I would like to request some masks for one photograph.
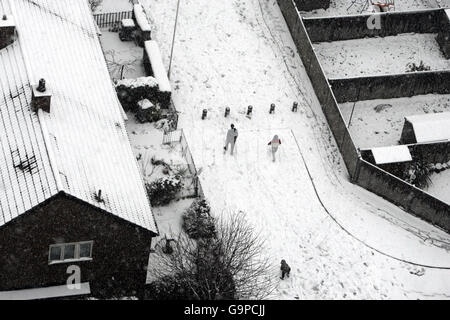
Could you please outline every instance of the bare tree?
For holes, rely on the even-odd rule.
[[[116,57],[116,51],[112,49],[105,51],[105,58],[107,63],[108,69],[112,78],[116,80],[121,80],[126,72],[135,70],[135,66],[139,58],[132,56],[133,60],[121,60]]]
[[[260,299],[267,298],[275,288],[276,273],[268,259],[264,257],[264,241],[247,222],[243,213],[220,219],[217,223],[217,234],[215,238],[194,240],[182,233],[174,243],[173,253],[165,254],[166,250],[162,250],[165,246],[158,248],[151,262],[150,271],[155,280],[151,289],[154,299],[178,299],[205,300],[236,299]],[[162,292],[162,296],[157,295]]]

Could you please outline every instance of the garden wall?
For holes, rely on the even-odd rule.
[[[445,10],[445,14],[441,22],[441,29],[436,39],[442,51],[447,59],[450,59],[450,9],[446,9],[448,10]]]
[[[408,146],[410,150],[411,154],[419,156],[426,161],[434,164],[441,163],[445,163],[450,161],[450,142],[446,142],[422,144],[415,144]]]
[[[425,192],[413,186],[364,160],[359,161],[358,177],[356,183],[362,187],[392,202],[397,205],[402,207],[407,211],[433,224],[442,228],[450,233],[450,206]]]
[[[307,72],[335,138],[348,170],[353,181],[362,187],[402,207],[406,210],[450,232],[450,209],[449,205],[435,198],[419,189],[363,160],[359,156],[340,112],[338,104],[313,48],[305,27],[295,5],[293,0],[277,0]]]
[[[353,178],[357,166],[358,158],[358,153],[340,111],[338,104],[327,79],[320,64],[299,14],[292,0],[277,0],[289,28],[293,39],[314,88],[316,94],[321,104],[324,113],[335,138],[351,178]]]
[[[450,71],[424,71],[420,72],[415,72],[400,74],[373,76],[338,79],[329,79],[338,103],[352,102],[365,100],[398,98],[435,93],[438,94],[450,94]]]
[[[321,18],[303,18],[304,23],[312,42],[320,42],[335,41],[364,38],[367,37],[379,37],[392,36],[403,33],[439,33],[442,22],[447,18],[444,9],[433,9],[431,10],[405,12],[397,12],[379,13],[375,15],[370,14],[351,16],[325,17]],[[368,22],[374,22],[374,17],[379,18],[381,29],[369,29]]]
[[[302,11],[311,11],[317,9],[326,9],[330,7],[330,0],[295,0],[295,3],[298,9]]]

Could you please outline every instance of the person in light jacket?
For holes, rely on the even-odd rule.
[[[281,145],[281,141],[278,136],[279,135],[275,135],[272,140],[267,144],[270,145],[271,145],[272,149],[273,160],[275,163],[275,155],[277,151],[279,146]]]
[[[235,145],[238,135],[238,131],[235,127],[234,124],[231,124],[231,128],[228,130],[225,143],[224,150],[226,152],[228,148],[228,145],[231,145],[231,149],[230,154],[233,155],[233,153]]]

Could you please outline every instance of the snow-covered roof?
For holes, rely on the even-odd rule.
[[[149,57],[154,75],[157,81],[159,86],[159,90],[165,92],[171,92],[171,87],[170,82],[167,75],[167,72],[164,66],[159,47],[157,42],[153,40],[145,41],[145,49]]]
[[[3,20],[4,14],[0,11],[0,27],[6,27],[15,26],[15,23],[13,17],[10,15],[5,15],[6,16],[6,20]]]
[[[109,76],[91,12],[85,0],[0,0],[0,9],[8,9],[14,18],[18,34],[18,41],[0,52],[0,144],[0,225],[2,225],[57,193],[62,191],[137,225],[156,233],[157,229],[137,162],[132,152],[121,111],[121,107]],[[52,95],[50,114],[42,111],[37,114],[30,109],[31,93],[30,86],[35,84],[43,77]],[[95,194],[102,189],[102,201],[97,201]],[[27,163],[31,163],[29,170],[21,168]]]
[[[50,287],[29,289],[10,291],[0,291],[0,300],[26,300],[47,299],[65,297],[75,296],[82,295],[87,295],[91,293],[90,287],[90,283],[80,283],[79,287],[73,286],[72,288],[67,285],[54,286]]]
[[[384,164],[393,163],[413,161],[408,147],[404,145],[400,145],[398,146],[393,146],[373,148],[371,150],[375,160],[375,164]]]
[[[135,27],[135,24],[133,20],[131,19],[123,19],[122,22],[123,27]]]
[[[450,112],[444,112],[442,113],[435,113],[416,115],[409,116],[405,117],[406,121],[410,122],[413,127],[417,143],[428,142],[441,141],[450,140]]]
[[[133,9],[134,11],[134,13],[137,23],[143,32],[144,31],[151,31],[151,27],[149,23],[143,7],[141,4],[135,4]]]

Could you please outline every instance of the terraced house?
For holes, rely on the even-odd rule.
[[[63,291],[69,277],[80,280],[83,293],[91,293],[95,296],[137,294],[144,285],[151,241],[158,231],[136,161],[133,155],[125,128],[123,112],[111,83],[91,12],[86,0],[0,0],[0,290],[0,294],[13,294],[25,289],[38,289],[37,296],[56,296],[55,292]]]

